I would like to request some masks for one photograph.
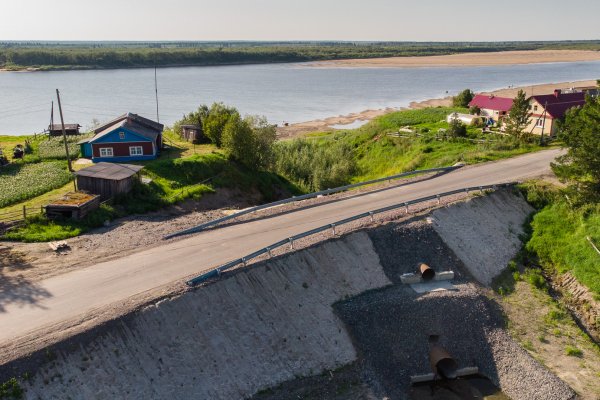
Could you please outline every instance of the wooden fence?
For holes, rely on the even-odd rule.
[[[20,224],[24,222],[26,218],[31,216],[43,214],[44,212],[43,207],[28,207],[24,206],[20,209],[16,209],[11,211],[0,212],[0,231],[3,231],[9,228]]]

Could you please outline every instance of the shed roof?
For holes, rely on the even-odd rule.
[[[513,104],[513,99],[511,98],[498,97],[493,95],[487,95],[477,94],[469,104],[469,106],[476,106],[482,109],[489,109],[497,111],[502,111],[509,112]]]
[[[75,172],[77,176],[91,177],[94,178],[112,180],[122,180],[131,177],[141,170],[143,166],[127,164],[101,162],[94,165]]]
[[[577,93],[561,93],[558,89],[555,94],[531,96],[531,99],[546,107],[546,111],[554,118],[562,118],[568,109],[578,106],[581,106],[585,104],[585,98],[586,94],[581,92]]]
[[[62,125],[60,124],[51,124],[53,125],[49,125],[48,130],[53,131],[62,131]],[[82,126],[79,124],[65,124],[65,129],[68,130],[77,130]]]

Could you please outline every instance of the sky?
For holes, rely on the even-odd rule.
[[[597,21],[600,14],[600,0],[502,0],[495,2],[462,0],[185,0],[0,0],[0,40],[137,40],[148,41],[171,40],[323,40],[376,41],[483,41],[600,39],[600,25]]]

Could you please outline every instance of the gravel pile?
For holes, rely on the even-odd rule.
[[[499,307],[480,293],[473,284],[458,284],[458,291],[435,292],[418,296],[408,287],[399,285],[373,292],[336,304],[336,311],[345,323],[361,357],[375,382],[371,386],[380,390],[378,397],[387,397],[391,399],[407,399],[410,383],[410,376],[429,373],[428,345],[430,335],[439,335],[439,343],[453,355],[460,368],[474,366],[514,400],[564,400],[574,398],[574,392],[564,383],[535,361],[519,346],[513,341],[503,327],[503,317]]]

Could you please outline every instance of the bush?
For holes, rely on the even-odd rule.
[[[465,125],[459,120],[458,119],[454,119],[450,122],[449,126],[448,131],[447,131],[450,137],[454,138],[465,137],[467,136],[467,129]]]
[[[22,399],[24,392],[20,386],[16,378],[13,377],[0,385],[0,399]]]
[[[577,357],[581,357],[583,356],[583,352],[579,349],[573,346],[567,345],[565,348],[565,354],[569,356]]]
[[[280,142],[275,144],[275,172],[287,178],[307,192],[317,191],[347,184],[356,170],[356,163],[353,156],[351,146],[343,142],[323,143],[318,143],[305,140],[296,140],[288,142]]]
[[[481,113],[481,108],[475,105],[469,108],[469,113],[473,115],[480,115]]]
[[[460,93],[456,96],[453,97],[453,106],[456,107],[461,107],[465,108],[469,106],[469,103],[473,100],[474,96],[474,93],[469,89],[465,89]]]
[[[238,114],[231,117],[223,129],[222,144],[228,155],[252,170],[256,170],[270,166],[273,158],[273,144],[276,139],[276,131],[274,125],[269,125],[264,117],[248,117],[242,120]]]
[[[529,270],[526,274],[526,280],[532,285],[538,289],[546,289],[547,285],[545,278],[543,276],[539,270]]]

